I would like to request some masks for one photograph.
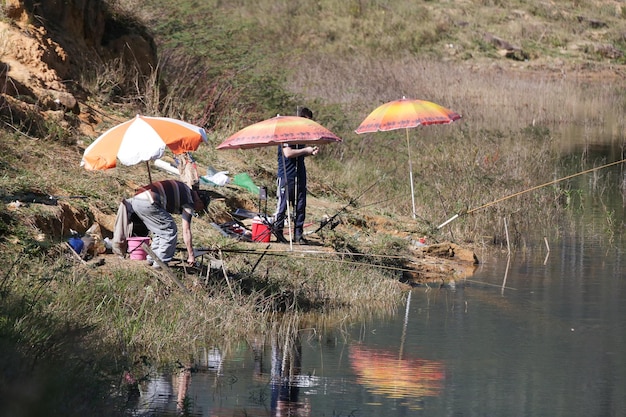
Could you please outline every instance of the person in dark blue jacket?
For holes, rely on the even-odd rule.
[[[304,157],[318,154],[318,147],[292,144],[285,144],[278,147],[277,198],[278,196],[277,207],[274,219],[273,229],[278,241],[282,243],[288,243],[283,231],[288,203],[293,208],[294,220],[294,241],[299,244],[306,244],[307,242],[303,236],[303,229],[306,212],[307,178]],[[313,112],[305,107],[298,107],[297,116],[313,119]]]

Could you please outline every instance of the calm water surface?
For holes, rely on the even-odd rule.
[[[469,280],[458,282],[455,288],[416,287],[393,316],[351,324],[326,334],[302,328],[293,339],[278,338],[257,347],[246,345],[226,356],[215,350],[206,350],[190,374],[160,375],[143,387],[138,414],[146,414],[156,409],[176,412],[179,389],[187,386],[185,412],[195,416],[604,416],[626,416],[626,264],[621,233],[624,211],[618,184],[624,176],[620,166],[602,175],[613,175],[611,191],[595,197],[589,189],[592,176],[581,177],[576,184],[589,197],[574,227],[547,248],[541,238],[530,252],[481,259],[481,265]],[[613,218],[607,224],[607,213]]]
[[[191,404],[191,414],[201,416],[267,416],[271,415],[320,416],[626,416],[626,270],[621,247],[610,247],[572,237],[553,247],[547,259],[511,259],[507,273],[507,259],[486,259],[471,280],[452,289],[415,288],[396,316],[384,320],[355,324],[340,332],[322,335],[302,329],[294,343],[276,342],[257,351],[245,347],[229,357],[223,357],[216,351],[208,351],[196,370],[191,373],[187,396]],[[143,393],[147,408],[168,408],[175,411],[180,377],[163,377],[153,381]]]

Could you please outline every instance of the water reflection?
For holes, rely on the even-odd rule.
[[[158,413],[184,415],[182,416],[201,415],[194,412],[195,404],[189,393],[194,374],[212,373],[218,376],[222,374],[223,357],[218,349],[201,349],[198,355],[197,362],[184,364],[179,362],[171,369],[159,372],[146,363],[148,373],[139,380],[128,372],[124,377],[128,382],[132,381],[137,391],[132,398],[134,404],[133,408],[135,416],[152,416]]]
[[[281,336],[276,330],[271,337],[271,374],[270,378],[271,392],[271,416],[295,416],[299,417],[310,416],[311,408],[308,399],[301,400],[299,396],[300,388],[313,385],[312,378],[301,376],[302,344],[298,330],[291,333],[289,332]]]
[[[186,413],[189,410],[190,406],[187,395],[187,393],[191,380],[191,373],[192,369],[189,365],[180,370],[178,380],[178,384],[176,406],[178,412],[182,414]]]
[[[296,321],[276,324],[267,338],[259,337],[241,350],[232,352],[228,361],[224,361],[221,352],[215,348],[200,351],[194,364],[179,365],[176,371],[153,375],[141,386],[140,399],[135,409],[136,416],[161,415],[207,416],[235,416],[302,417],[311,416],[310,394],[320,384],[320,378],[313,375],[314,371],[302,374],[302,332]]]
[[[402,404],[413,410],[422,408],[423,397],[435,396],[439,395],[442,389],[445,376],[444,364],[439,361],[403,357],[410,311],[412,292],[408,292],[400,344],[397,354],[394,350],[370,349],[361,344],[354,344],[349,347],[349,355],[352,367],[357,375],[356,382],[366,387],[374,394],[383,395],[391,398],[404,400]]]
[[[391,398],[404,400],[406,406],[412,409],[421,409],[424,397],[431,397],[439,395],[443,389],[445,376],[444,366],[442,362],[423,359],[402,359],[392,352],[380,350],[369,349],[363,346],[353,345],[350,349],[350,357],[353,368],[357,375],[356,382],[366,387],[374,394],[380,394]]]
[[[174,397],[173,391],[172,377],[170,374],[152,375],[148,381],[140,385],[140,395],[137,407],[137,415],[143,415],[156,408],[167,407],[172,401]]]
[[[164,401],[160,410],[175,413],[181,387],[187,387],[188,415],[219,417],[246,416],[484,416],[613,416],[624,415],[626,378],[626,264],[622,261],[623,245],[608,247],[583,234],[552,243],[550,256],[544,265],[544,251],[533,256],[487,257],[471,281],[452,289],[416,288],[396,315],[376,318],[346,326],[341,332],[302,329],[297,323],[276,328],[269,337],[231,351],[209,368],[204,359],[194,366],[188,385],[182,383],[180,374],[156,379],[145,393],[156,401]],[[505,276],[506,290],[502,291]]]

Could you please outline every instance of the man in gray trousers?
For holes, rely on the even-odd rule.
[[[193,248],[191,226],[191,221],[195,211],[200,213],[208,204],[208,196],[203,194],[203,199],[198,192],[182,182],[174,180],[163,180],[165,181],[154,182],[139,189],[135,195],[130,200],[134,212],[143,222],[152,235],[152,241],[151,248],[157,257],[164,263],[171,261],[176,250],[177,238],[177,226],[171,214],[180,213],[182,217],[182,228],[183,238],[187,252],[187,263],[192,264],[196,263]],[[157,263],[148,258],[154,267],[159,267]]]

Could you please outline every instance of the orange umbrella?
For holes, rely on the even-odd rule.
[[[392,353],[381,350],[368,349],[357,345],[351,345],[349,353],[352,367],[357,375],[357,382],[363,385],[376,394],[380,394],[392,398],[418,402],[422,397],[437,396],[443,391],[445,376],[445,369],[442,362],[422,359],[402,359]]]
[[[329,130],[312,120],[304,117],[296,116],[278,116],[248,126],[234,134],[217,146],[218,150],[229,149],[245,149],[276,145],[287,143],[294,144],[322,144],[342,141],[343,140]]]
[[[219,150],[230,149],[245,149],[279,145],[287,143],[292,144],[323,144],[337,142],[341,142],[342,139],[318,123],[308,118],[299,116],[283,116],[277,115],[277,116],[248,126],[229,137],[216,147]],[[289,204],[287,204],[287,217],[290,218],[289,209]],[[292,245],[290,228],[290,246]]]
[[[175,155],[197,150],[199,143],[207,141],[206,131],[202,128],[177,119],[162,117],[137,116],[108,130],[97,138],[85,151],[81,163],[87,170],[103,170],[115,167],[118,159],[123,165],[134,165],[138,163],[157,159],[163,156],[166,148],[170,149]],[[150,176],[149,165],[148,170]]]
[[[388,102],[378,107],[367,116],[355,131],[358,134],[382,131],[387,131],[399,129],[405,129],[408,152],[410,182],[412,198],[413,218],[416,216],[412,166],[410,150],[408,129],[422,125],[443,124],[448,124],[461,118],[459,114],[432,102],[413,99],[406,99],[404,96],[402,99]]]

